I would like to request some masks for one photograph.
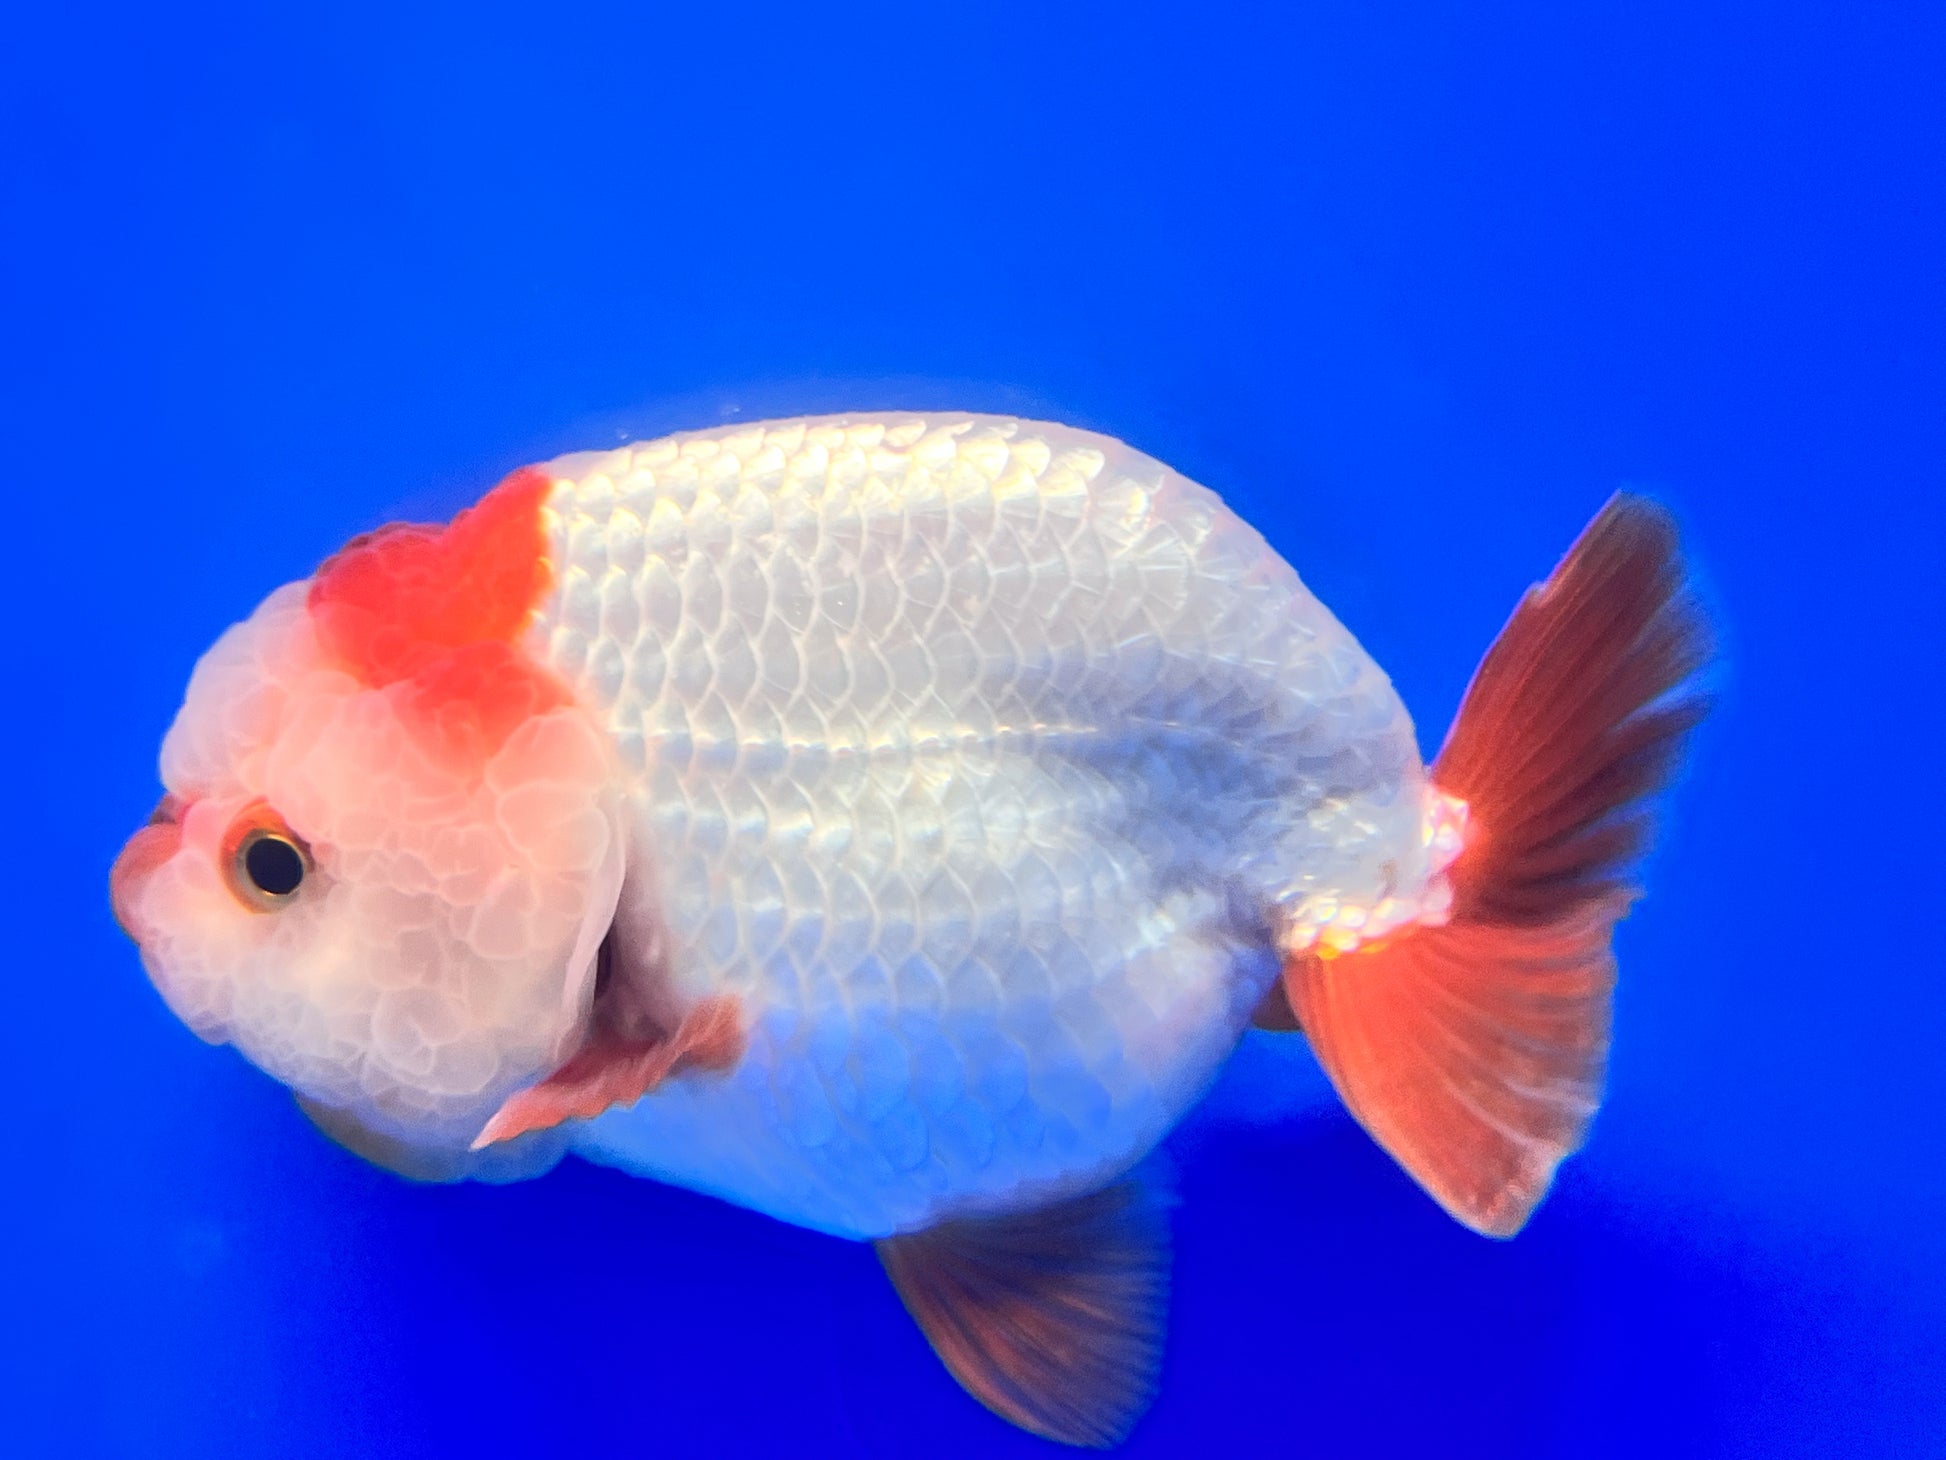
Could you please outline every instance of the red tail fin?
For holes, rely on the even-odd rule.
[[[1707,635],[1684,589],[1674,526],[1661,508],[1641,498],[1617,495],[1597,516],[1547,582],[1531,589],[1483,661],[1432,773],[1436,786],[1470,803],[1466,844],[1450,871],[1454,894],[1450,921],[1338,959],[1294,956],[1283,974],[1292,1008],[1344,1100],[1366,1129],[1457,1219],[1482,1232],[1503,1237],[1517,1231],[1546,1192],[1558,1163],[1579,1145],[1599,1100],[1608,1043],[1613,981],[1612,928],[1634,896],[1627,869],[1651,839],[1648,798],[1668,781],[1706,701],[1687,684],[1708,656]]]

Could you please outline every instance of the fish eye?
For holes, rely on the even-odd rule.
[[[264,912],[275,911],[294,900],[312,866],[308,848],[274,815],[260,805],[238,818],[226,840],[224,855],[225,875],[231,891],[247,909]]]

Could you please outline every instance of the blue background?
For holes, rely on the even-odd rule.
[[[1939,7],[1812,4],[1236,5],[534,8],[524,17],[394,7],[77,7],[11,20],[0,48],[0,407],[7,457],[8,950],[0,1072],[10,1171],[0,1214],[0,1429],[17,1455],[1053,1454],[986,1416],[937,1369],[865,1250],[575,1162],[520,1188],[412,1189],[314,1137],[279,1088],[171,1022],[106,914],[106,865],[155,797],[154,754],[195,654],[270,588],[389,515],[444,515],[519,462],[665,428],[805,409],[940,403],[1054,416],[1120,434],[1228,494],[1367,643],[1435,741],[1503,614],[1616,485],[1657,490],[1682,516],[1725,631],[1727,693],[1676,802],[1647,900],[1626,927],[1613,1091],[1592,1143],[1522,1238],[1494,1245],[1451,1225],[1332,1105],[1301,1046],[1256,1037],[1175,1148],[1184,1172],[1174,1321],[1162,1396],[1128,1454],[1898,1456],[1946,1453],[1946,1008],[1938,950],[1942,468],[1946,460],[1946,30]]]

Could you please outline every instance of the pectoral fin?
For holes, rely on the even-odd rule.
[[[322,1134],[361,1159],[408,1180],[435,1184],[475,1179],[492,1183],[522,1180],[543,1174],[559,1161],[565,1150],[565,1142],[558,1133],[542,1132],[482,1152],[457,1147],[419,1145],[373,1130],[351,1114],[297,1095],[296,1106]]]
[[[1170,1191],[1153,1170],[1086,1196],[1018,1215],[948,1222],[928,1230],[878,1241],[877,1251],[903,1302],[949,1370],[965,1389],[1003,1419],[1044,1437],[1072,1445],[1107,1447],[1120,1442],[1148,1406],[1156,1389],[1168,1305]]]
[[[738,1060],[745,1045],[741,1009],[733,995],[700,1000],[672,1032],[630,1036],[598,1023],[585,1046],[565,1064],[538,1083],[509,1096],[473,1143],[475,1151],[571,1120],[591,1118],[615,1106],[631,1105],[683,1068],[726,1069]]]

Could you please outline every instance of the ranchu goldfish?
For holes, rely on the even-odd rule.
[[[417,1179],[518,1179],[572,1153],[876,1247],[907,1308],[962,1386],[1013,1424],[1074,1445],[1117,1443],[1154,1395],[1167,1313],[1169,1196],[1147,1156],[1191,1109],[1250,1024],[1303,1032],[1354,1118],[1456,1219],[1498,1237],[1520,1229],[1596,1111],[1609,1041],[1615,922],[1629,907],[1652,808],[1703,708],[1706,641],[1665,511],[1631,495],[1612,499],[1491,646],[1430,769],[1389,679],[1266,541],[1209,491],[1119,441],[1056,425],[969,415],[861,415],[724,426],[518,470],[446,526],[393,525],[354,540],[306,580],[279,588],[200,660],[161,752],[162,803],[114,862],[110,896],[155,988],[182,1022],[285,1083],[320,1129],[376,1163]]]

